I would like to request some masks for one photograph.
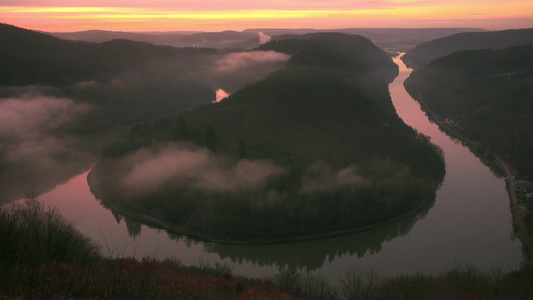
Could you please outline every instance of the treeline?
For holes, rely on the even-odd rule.
[[[478,142],[494,151],[508,161],[520,171],[529,175],[533,175],[533,101],[533,46],[529,45],[497,50],[477,50],[458,52],[436,60],[420,70],[415,71],[405,83],[407,89],[414,98],[423,101],[429,108],[442,118],[450,117],[459,124],[458,128],[469,138]]]

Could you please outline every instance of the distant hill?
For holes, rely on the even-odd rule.
[[[246,31],[261,31],[272,36],[324,32],[335,32],[363,36],[371,40],[376,45],[385,50],[404,52],[413,48],[417,45],[431,40],[463,32],[482,32],[486,30],[479,28],[344,28],[346,29],[323,30],[303,29],[299,30],[283,29],[251,29]]]
[[[510,162],[521,172],[533,175],[533,45],[528,45],[496,50],[482,50],[460,51],[435,60],[413,73],[405,83],[407,89],[414,98],[422,101],[433,111],[441,117],[449,117],[458,122],[460,130],[469,138],[488,146],[494,151]]]
[[[135,125],[130,139],[106,145],[103,152],[105,156],[89,177],[90,184],[105,204],[123,213],[190,237],[223,241],[272,242],[301,237],[313,237],[379,224],[426,207],[433,201],[435,191],[444,174],[444,167],[440,151],[424,137],[405,124],[393,110],[387,86],[399,72],[388,54],[363,37],[334,33],[319,33],[270,42],[258,48],[291,54],[291,58],[285,68],[239,90],[220,102],[185,112],[177,120],[162,119]],[[165,166],[154,172],[150,170],[153,165]]]
[[[485,30],[478,28],[358,28],[328,29],[312,29],[306,28],[296,29],[282,28],[278,29],[268,28],[256,28],[254,29],[247,29],[240,32],[234,31],[210,32],[188,32],[184,31],[170,32],[124,32],[97,30],[63,33],[49,33],[52,35],[64,39],[94,42],[103,42],[115,39],[126,39],[152,43],[158,45],[167,45],[177,47],[205,47],[219,49],[250,49],[256,47],[261,43],[260,35],[272,37],[290,34],[302,35],[310,33],[326,32],[330,33],[335,32],[363,36],[369,39],[382,48],[400,51],[406,51],[421,43],[462,32],[476,32]]]
[[[157,45],[164,45],[176,47],[193,47],[204,48],[227,49],[252,49],[260,44],[258,33],[250,32],[225,31],[219,32],[189,32],[185,31],[169,32],[149,32],[145,33],[131,32],[124,32],[97,30],[86,31],[62,33],[53,32],[48,34],[64,39],[94,42],[104,42],[116,39],[126,39],[134,41],[145,42],[151,43]]]
[[[57,38],[50,35],[28,30],[5,24],[0,24],[0,49],[3,61],[0,84],[9,85],[43,84],[60,85],[69,84],[84,80],[95,79],[96,76],[109,75],[128,69],[138,67],[150,60],[185,60],[197,55],[217,53],[215,50],[205,49],[179,48],[158,46],[148,43],[125,40],[114,40],[102,43],[94,43],[69,41]]]
[[[173,40],[177,37],[191,34],[196,32],[183,31],[164,33],[150,33],[128,32],[97,30],[85,30],[87,31],[69,32],[51,32],[47,34],[66,40],[74,40],[92,42],[100,43],[117,39],[126,39],[134,41],[145,42],[151,43],[157,45],[170,45]]]
[[[427,64],[434,59],[440,57],[462,50],[489,49],[498,49],[507,48],[513,46],[533,44],[533,29],[519,29],[515,30],[496,31],[486,32],[470,32],[460,33],[430,41],[419,45],[405,54],[402,59],[408,67],[416,69],[421,67]]]
[[[18,87],[23,91],[26,86],[54,87],[54,96],[69,97],[76,101],[94,105],[100,113],[100,118],[91,119],[100,125],[85,124],[87,128],[107,126],[120,122],[142,119],[181,110],[213,101],[215,97],[213,89],[188,74],[192,70],[197,70],[200,66],[211,63],[216,57],[221,55],[217,50],[201,48],[178,48],[167,46],[157,46],[149,43],[126,40],[116,40],[100,43],[95,43],[63,40],[49,35],[0,23],[0,86],[9,87],[0,90],[0,97],[10,97]]]

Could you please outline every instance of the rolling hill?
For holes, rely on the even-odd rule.
[[[405,53],[402,59],[408,67],[416,69],[420,68],[433,60],[433,59],[447,55],[457,51],[465,50],[488,49],[499,49],[522,45],[533,44],[533,29],[517,29],[515,30],[494,31],[486,32],[470,32],[460,33],[426,42],[419,45],[413,49]]]

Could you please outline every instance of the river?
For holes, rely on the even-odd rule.
[[[400,67],[400,74],[389,87],[394,105],[400,117],[409,125],[428,136],[443,150],[446,163],[446,174],[443,184],[437,192],[435,203],[429,210],[398,222],[363,232],[319,240],[275,245],[227,245],[199,242],[169,235],[164,231],[148,227],[114,214],[100,204],[91,193],[87,184],[87,171],[73,177],[39,198],[45,205],[54,206],[82,232],[100,243],[105,253],[121,257],[125,256],[167,258],[175,258],[185,265],[222,263],[231,266],[236,274],[252,277],[267,277],[277,274],[279,270],[288,268],[305,272],[317,272],[334,282],[355,264],[365,269],[372,268],[386,276],[420,273],[436,273],[456,267],[473,266],[482,270],[500,269],[506,271],[517,269],[523,260],[522,245],[513,233],[511,211],[504,180],[498,177],[466,148],[440,131],[437,126],[429,121],[416,102],[405,91],[403,83],[410,73],[398,57],[394,60]]]

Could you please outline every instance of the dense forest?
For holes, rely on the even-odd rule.
[[[457,51],[483,49],[501,49],[515,46],[533,44],[533,29],[517,29],[512,30],[481,32],[468,32],[460,33],[449,36],[436,39],[418,45],[413,49],[406,52],[402,59],[408,67],[416,69],[420,68],[437,58],[450,54]]]
[[[469,138],[488,146],[522,172],[533,176],[533,45],[496,50],[483,50],[461,51],[433,61],[425,67],[412,73],[411,77],[405,82],[405,86],[414,98],[424,102],[433,112],[444,118],[449,117],[457,123],[459,130]]]
[[[104,157],[88,177],[92,190],[108,205],[125,213],[193,237],[225,241],[274,242],[301,236],[356,229],[388,221],[419,209],[433,200],[435,191],[444,174],[444,167],[440,151],[424,136],[412,130],[396,115],[386,86],[399,72],[389,55],[375,46],[366,38],[341,34],[309,34],[298,38],[277,40],[263,45],[256,50],[281,52],[292,56],[286,67],[237,91],[222,101],[189,111],[174,119],[159,118],[134,125],[130,138],[105,145],[103,151]]]

